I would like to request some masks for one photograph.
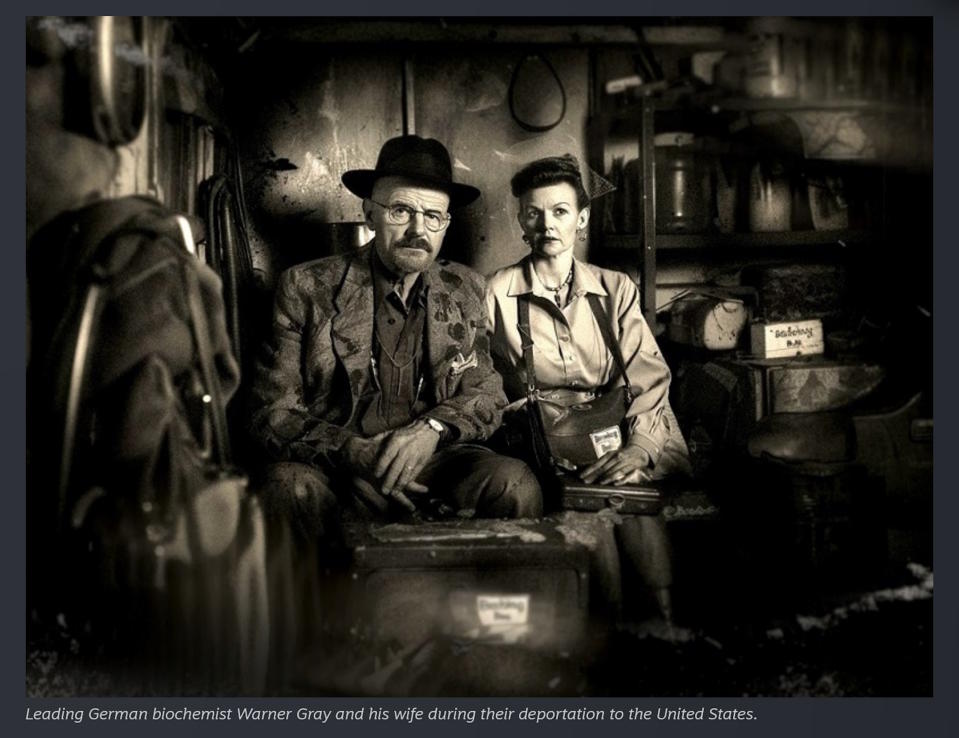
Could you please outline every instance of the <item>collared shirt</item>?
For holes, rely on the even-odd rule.
[[[526,396],[526,374],[518,323],[518,295],[530,294],[530,321],[537,389],[605,390],[618,372],[614,358],[607,348],[586,296],[590,293],[598,295],[612,322],[613,333],[620,343],[634,399],[627,413],[630,429],[628,443],[645,449],[655,465],[671,432],[663,421],[671,375],[651,331],[643,318],[638,288],[627,275],[574,260],[573,279],[567,304],[560,310],[553,299],[553,293],[545,288],[532,267],[531,259],[527,257],[518,263],[497,272],[487,282],[487,305],[492,325],[491,351],[495,365],[504,377],[504,387],[509,400],[514,401]],[[623,385],[622,378],[617,378],[615,385]]]
[[[427,291],[429,287],[429,275],[425,272],[418,276],[404,303],[401,295],[402,281],[387,269],[373,250],[371,255],[374,292],[374,333],[371,352],[372,392],[361,399],[363,406],[358,414],[362,433],[372,435],[408,424],[427,410],[427,404],[422,400],[424,376],[422,364]]]

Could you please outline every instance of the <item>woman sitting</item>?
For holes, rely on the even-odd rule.
[[[519,199],[518,220],[531,253],[522,260],[495,273],[488,281],[487,303],[492,325],[491,353],[511,402],[527,397],[528,381],[520,325],[524,316],[520,302],[527,301],[535,387],[540,395],[568,407],[625,386],[624,379],[604,337],[591,301],[594,294],[612,326],[612,337],[620,346],[631,396],[620,446],[602,455],[603,447],[597,448],[598,460],[573,471],[583,482],[614,486],[647,481],[690,471],[688,451],[668,402],[670,371],[642,314],[639,290],[626,274],[589,265],[573,257],[576,241],[585,241],[590,209],[576,157],[568,155],[533,160],[511,179],[512,194]],[[625,518],[619,530],[621,544],[655,593],[664,616],[669,617],[670,566],[665,524],[660,515]]]

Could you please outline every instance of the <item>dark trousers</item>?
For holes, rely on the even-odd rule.
[[[471,444],[455,444],[438,450],[423,468],[416,481],[429,488],[428,498],[439,498],[458,512],[485,518],[513,518],[540,517],[542,513],[542,494],[536,477],[524,462],[497,454],[484,447]],[[301,463],[279,463],[268,466],[260,492],[268,519],[287,521],[298,540],[335,543],[339,535],[340,518],[345,508],[362,518],[389,518],[389,503],[369,483],[353,478],[336,469],[322,469]],[[416,503],[423,495],[411,493],[407,496]]]

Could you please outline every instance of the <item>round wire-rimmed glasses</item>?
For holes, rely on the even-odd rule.
[[[449,226],[451,219],[451,214],[433,210],[418,210],[409,205],[401,203],[385,204],[371,199],[372,202],[386,210],[388,222],[395,225],[407,225],[416,213],[422,213],[425,227],[432,232],[438,232],[444,230]]]

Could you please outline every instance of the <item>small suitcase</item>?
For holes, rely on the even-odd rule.
[[[351,589],[349,596],[352,630],[378,642],[391,641],[413,646],[438,635],[475,642],[516,644],[536,650],[567,651],[575,648],[586,627],[589,584],[588,549],[576,540],[568,540],[559,524],[545,520],[458,520],[384,525],[357,524],[347,527],[347,543],[352,550]]]
[[[624,514],[657,515],[663,508],[663,495],[659,488],[646,485],[627,485],[617,486],[589,484],[567,475],[559,475],[558,482],[561,508],[565,510],[596,511],[610,508]]]

